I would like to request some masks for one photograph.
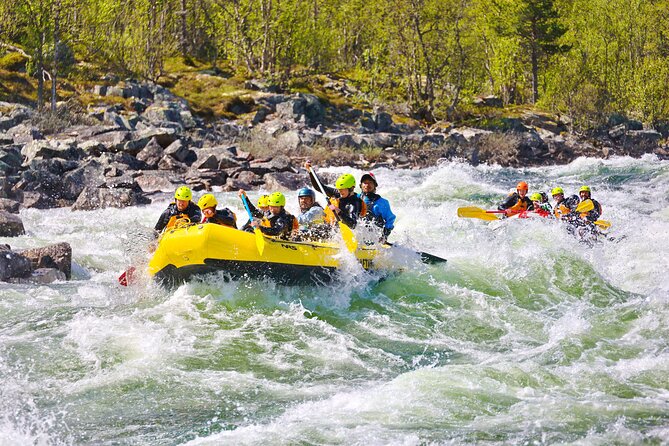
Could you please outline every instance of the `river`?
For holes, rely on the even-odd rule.
[[[578,444],[669,444],[669,163],[648,155],[643,158],[579,159],[567,166],[515,169],[450,162],[426,170],[378,170],[379,192],[390,200],[398,220],[390,241],[447,258],[448,263],[415,268],[384,278],[351,267],[343,278],[328,286],[281,286],[267,280],[226,281],[215,275],[168,291],[146,280],[125,289],[116,280],[129,263],[145,260],[146,237],[170,196],[145,207],[78,212],[62,209],[21,211],[28,235],[0,240],[18,249],[65,241],[72,245],[74,263],[73,281],[42,285],[0,284],[0,445],[272,445]],[[492,229],[485,221],[457,218],[456,209],[463,206],[493,207],[521,179],[530,183],[530,192],[561,186],[575,194],[582,183],[590,185],[616,240],[586,246],[569,235],[563,226],[533,219],[506,222]],[[247,220],[235,193],[215,193],[222,204],[231,207],[242,221]],[[297,210],[295,192],[287,194],[289,210]]]

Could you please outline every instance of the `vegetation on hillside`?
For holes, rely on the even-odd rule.
[[[100,80],[103,74],[148,79],[165,83],[192,102],[203,116],[223,116],[235,109],[244,109],[243,78],[261,78],[284,86],[296,85],[295,78],[326,73],[351,80],[366,99],[404,105],[413,117],[427,122],[460,117],[475,97],[490,94],[500,97],[506,105],[532,104],[570,118],[577,127],[597,126],[618,113],[648,122],[669,121],[669,27],[669,0],[416,0],[265,0],[6,0],[0,3],[0,98],[8,100],[32,97],[41,107],[64,78],[77,85]],[[15,82],[16,71],[24,70],[35,86]],[[205,68],[220,79],[197,76]]]

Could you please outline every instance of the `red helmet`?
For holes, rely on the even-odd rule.
[[[524,181],[522,181],[518,183],[516,187],[517,190],[523,190],[527,191],[528,189],[528,184]]]
[[[378,188],[378,184],[376,179],[373,173],[370,172],[363,174],[360,180],[361,185],[363,181],[368,180],[372,180],[376,188],[377,186]]]

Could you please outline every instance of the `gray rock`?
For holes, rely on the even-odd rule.
[[[4,211],[0,211],[0,237],[13,237],[25,234],[25,230],[22,221],[19,216]]]
[[[151,201],[140,193],[130,188],[118,188],[114,189],[86,187],[82,192],[72,207],[72,211],[83,210],[91,210],[112,207],[121,208],[138,205],[149,204]]]
[[[184,172],[188,169],[187,165],[176,160],[170,156],[164,155],[160,160],[158,164],[158,169],[161,170],[177,171]]]
[[[249,166],[249,170],[257,174],[262,175],[266,173],[273,172],[285,172],[287,171],[294,172],[291,159],[284,155],[279,155],[266,162],[251,162]]]
[[[29,259],[32,265],[33,270],[41,268],[55,268],[65,274],[65,278],[69,280],[71,276],[72,258],[72,250],[69,243],[63,242],[43,247],[28,249],[20,251],[21,255]]]
[[[19,212],[20,204],[19,202],[6,198],[0,198],[0,211],[8,212],[9,213],[16,214]]]
[[[164,150],[160,145],[155,138],[152,138],[146,146],[137,154],[136,158],[141,161],[145,162],[147,164],[148,168],[154,170],[158,168],[158,164],[164,155]]]
[[[277,191],[275,190],[291,191],[298,189],[300,187],[304,186],[306,180],[304,174],[299,174],[291,172],[272,172],[264,175],[263,179],[265,182],[265,188],[268,190]]]
[[[34,270],[30,276],[25,280],[30,283],[37,284],[49,284],[58,281],[64,281],[68,279],[65,274],[57,269],[53,268],[39,268]]]
[[[186,146],[186,145],[181,139],[177,139],[166,148],[165,149],[164,153],[183,163],[192,164],[197,158],[196,154]]]
[[[30,275],[32,271],[31,261],[26,257],[18,253],[11,251],[4,250],[0,252],[0,281],[6,281],[11,278],[26,277]]]
[[[31,141],[42,139],[44,138],[40,131],[35,127],[24,124],[20,124],[6,131],[6,136],[11,137],[16,144],[25,144]]]
[[[337,132],[331,131],[333,132],[326,132],[323,136],[323,138],[329,147],[334,148],[342,148],[344,147],[357,148],[358,146],[353,137],[352,133],[345,133]]]
[[[375,125],[376,131],[381,132],[390,132],[393,128],[393,123],[391,115],[385,112],[379,112],[373,115],[373,120]]]
[[[151,193],[161,191],[165,192],[174,190],[174,184],[172,180],[173,173],[165,171],[149,171],[143,173],[135,179],[142,191],[146,193]]]

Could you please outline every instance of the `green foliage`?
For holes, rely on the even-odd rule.
[[[669,0],[398,0],[392,3],[376,0],[135,0],[8,0],[0,3],[0,43],[23,48],[31,58],[26,62],[12,50],[0,59],[0,68],[33,73],[56,66],[58,75],[90,81],[110,71],[121,78],[129,76],[154,80],[174,88],[205,115],[214,118],[249,108],[237,83],[251,77],[265,78],[292,91],[309,92],[334,105],[353,102],[366,107],[378,100],[408,107],[414,118],[426,121],[453,119],[478,112],[467,107],[476,95],[495,94],[506,104],[536,103],[541,107],[568,115],[577,126],[590,127],[605,121],[608,114],[619,113],[648,121],[669,120],[669,27]],[[351,80],[357,91],[335,94],[316,80],[322,73],[337,73]],[[230,83],[195,78],[203,70]],[[92,64],[95,68],[85,69],[76,60]]]
[[[4,70],[13,71],[25,71],[26,65],[28,59],[24,56],[17,52],[9,52],[0,58],[0,69]]]

